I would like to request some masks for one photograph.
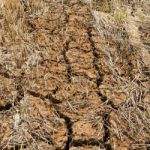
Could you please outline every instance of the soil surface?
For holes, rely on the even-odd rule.
[[[0,65],[0,88],[2,92],[0,94],[0,149],[9,150],[15,149],[16,150],[22,149],[27,150],[37,149],[54,150],[110,150],[114,149],[119,150],[136,149],[136,141],[126,133],[119,138],[112,132],[115,125],[122,126],[124,130],[125,123],[120,124],[116,118],[118,109],[124,102],[126,96],[123,92],[111,94],[111,88],[120,86],[115,84],[104,60],[104,54],[101,46],[104,42],[94,27],[94,21],[88,6],[80,1],[72,0],[63,4],[59,1],[49,3],[51,10],[44,15],[32,18],[27,20],[27,30],[28,34],[32,34],[31,40],[37,43],[35,53],[30,53],[29,49],[22,57],[22,61],[18,61],[18,66],[11,71],[2,65]],[[26,60],[26,55],[30,56],[30,59]],[[19,122],[16,121],[19,115]],[[143,144],[145,142],[143,137]]]

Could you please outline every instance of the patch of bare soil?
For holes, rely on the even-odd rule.
[[[140,133],[137,142],[134,138],[134,133],[141,131],[133,131],[132,135],[127,134],[129,122],[122,116],[131,114],[121,114],[119,109],[127,110],[131,107],[121,108],[126,102],[127,94],[121,91],[114,93],[111,88],[121,88],[113,79],[109,67],[105,62],[105,55],[100,45],[105,44],[93,26],[94,22],[93,18],[87,5],[77,0],[70,0],[63,3],[58,1],[45,1],[46,5],[50,5],[49,10],[45,15],[38,15],[33,17],[29,14],[30,17],[26,19],[26,31],[29,36],[29,41],[26,41],[26,47],[20,58],[17,59],[17,66],[11,69],[4,64],[0,64],[0,149],[5,150],[32,150],[36,149],[43,150],[106,150],[111,150],[115,149],[119,150],[136,149],[148,149],[144,144],[150,139],[148,128],[145,129],[147,133],[141,137]],[[132,59],[128,62],[122,62],[125,66],[120,65],[123,69],[122,76],[132,77],[134,66],[134,61],[135,57],[126,53],[121,57]],[[24,1],[25,12],[30,13],[30,6],[26,6]],[[134,122],[134,112],[130,121]],[[144,109],[142,105],[138,108]],[[28,48],[32,45],[33,49]]]

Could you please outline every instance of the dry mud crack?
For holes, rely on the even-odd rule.
[[[54,2],[49,0],[46,4],[51,6],[49,11],[43,16],[32,17],[26,21],[28,33],[32,35],[30,40],[35,42],[36,46],[35,47],[39,51],[35,54],[28,54],[32,56],[30,60],[26,58],[22,61],[19,67],[10,71],[6,68],[0,65],[0,87],[3,91],[0,95],[0,149],[7,150],[12,150],[13,148],[16,150],[30,150],[35,149],[44,150],[73,150],[77,149],[82,150],[113,150],[115,143],[118,147],[118,150],[121,149],[126,150],[127,145],[133,142],[128,134],[123,136],[127,143],[122,146],[115,141],[117,139],[113,133],[112,123],[114,123],[116,113],[119,108],[119,105],[115,105],[113,101],[107,97],[102,87],[108,85],[111,81],[111,75],[109,74],[108,67],[104,62],[104,54],[101,48],[102,41],[93,25],[94,20],[88,6],[80,1],[76,0],[71,0],[63,4],[59,1]],[[28,11],[27,7],[24,11]]]

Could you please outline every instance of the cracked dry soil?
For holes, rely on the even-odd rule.
[[[4,93],[0,93],[0,125],[1,129],[0,140],[0,149],[9,150],[22,150],[42,149],[49,150],[73,150],[77,149],[82,150],[111,150],[113,145],[115,144],[119,147],[117,148],[125,150],[131,139],[126,135],[124,139],[125,143],[120,146],[111,132],[111,122],[113,119],[113,113],[118,110],[118,105],[114,105],[113,101],[109,101],[106,95],[102,94],[101,87],[106,85],[104,79],[111,83],[111,78],[108,72],[108,67],[104,61],[104,55],[100,45],[103,44],[93,25],[94,21],[87,5],[80,2],[80,1],[71,0],[67,3],[62,5],[58,0],[56,8],[56,2],[51,2],[51,11],[45,16],[29,19],[27,23],[28,25],[28,33],[33,35],[33,39],[38,43],[38,54],[39,58],[37,66],[31,65],[29,68],[26,63],[26,59],[23,60],[20,66],[14,70],[9,71],[4,66],[0,65],[0,86]],[[20,121],[17,129],[14,129],[14,116],[19,112],[16,112],[16,107],[19,111]]]

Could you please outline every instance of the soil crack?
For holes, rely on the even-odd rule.
[[[89,139],[87,140],[75,140],[72,142],[72,146],[75,146],[76,147],[88,145],[89,146],[101,146],[99,147],[104,148],[104,146],[103,141],[102,141],[95,139]]]
[[[103,138],[104,146],[106,150],[112,150],[112,148],[111,144],[107,143],[109,142],[110,134],[110,130],[109,129],[110,125],[109,118],[110,117],[109,114],[111,113],[105,113],[103,114],[104,128],[104,134]]]
[[[13,104],[9,103],[4,106],[0,106],[0,112],[3,111],[9,110],[12,106],[12,105]]]
[[[17,92],[17,95],[14,101],[14,103],[10,103],[12,102],[6,104],[5,106],[0,106],[0,111],[4,111],[9,110],[14,106],[16,106],[24,97],[24,92],[21,81],[21,77],[15,77],[14,80],[15,84],[15,88]]]
[[[95,48],[95,43],[92,38],[92,27],[91,26],[87,28],[87,32],[89,41],[91,45],[92,52],[94,57],[93,63],[94,67],[98,73],[99,76],[96,81],[97,87],[99,87],[103,80],[104,75],[101,71],[101,69],[98,64],[98,57],[99,57],[96,51],[97,51],[96,46]]]
[[[67,134],[68,140],[67,138],[66,144],[64,150],[69,150],[72,144],[72,139],[73,133],[72,124],[73,124],[70,118],[62,113],[57,109],[56,108],[55,106],[55,108],[56,110],[60,117],[61,118],[65,120],[65,122],[67,130]]]
[[[53,104],[60,104],[61,102],[61,101],[53,97],[50,93],[45,96],[37,92],[29,90],[27,90],[27,94],[28,93],[33,96],[36,97],[37,97],[43,100],[47,99]]]
[[[114,110],[118,110],[118,106],[115,106],[113,102],[110,100],[108,100],[108,98],[100,92],[97,92],[98,96],[101,97],[102,102],[108,104],[106,105],[112,106],[110,107]]]
[[[64,45],[64,49],[63,49],[62,53],[65,63],[67,66],[67,74],[68,82],[70,83],[71,82],[71,78],[72,74],[71,64],[67,56],[66,57],[66,53],[69,49],[69,45],[70,43],[73,39],[74,38],[70,37],[69,38]]]
[[[59,112],[59,108],[58,105],[55,104],[59,104],[62,102],[58,100],[54,98],[53,98],[51,94],[49,94],[45,96],[39,93],[33,92],[35,91],[28,91],[30,90],[26,91],[31,95],[35,97],[38,97],[43,100],[47,99],[50,100],[51,103],[55,109],[57,113],[60,117],[61,118],[65,121],[66,126],[67,130],[67,139],[66,143],[65,148],[64,150],[69,150],[72,143],[72,138],[73,134],[72,123],[71,119],[60,111]]]
[[[91,45],[92,52],[94,57],[93,64],[95,69],[98,73],[99,77],[96,80],[96,84],[98,89],[101,84],[103,80],[104,76],[104,74],[103,74],[101,69],[98,63],[99,57],[98,52],[97,54],[97,49],[95,45],[95,43],[92,38],[92,29],[93,29],[90,25],[87,29],[88,37],[89,40]],[[104,146],[106,150],[112,150],[111,144],[107,143],[109,142],[110,134],[109,125],[110,127],[109,116],[110,113],[105,112],[103,115],[104,127],[104,133],[103,140]],[[105,102],[109,99],[107,97],[101,94],[101,92],[97,92],[97,94],[101,99],[104,103]],[[108,101],[107,105],[108,105],[112,106],[110,107],[116,110],[117,109],[114,105],[112,101]]]

